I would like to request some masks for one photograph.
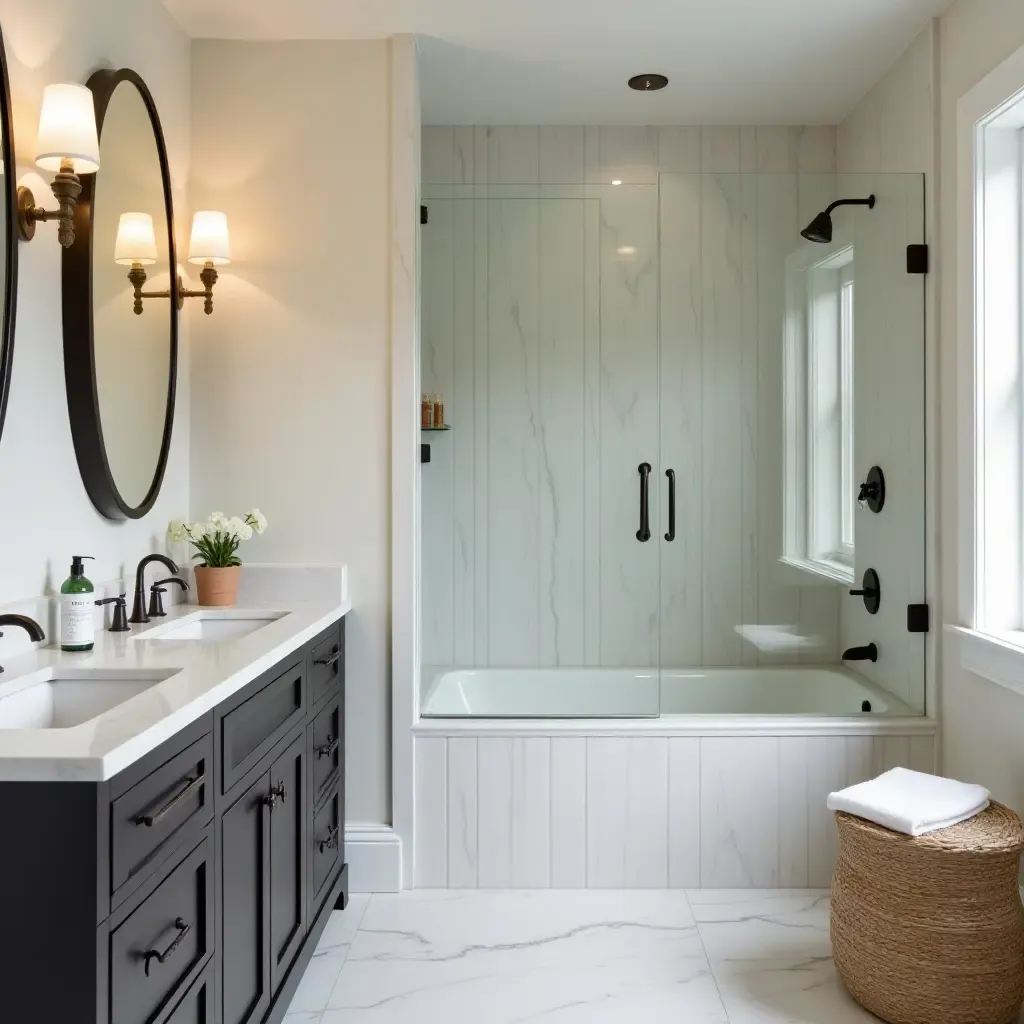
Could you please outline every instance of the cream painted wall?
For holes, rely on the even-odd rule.
[[[860,160],[870,169],[938,172],[937,180],[930,181],[933,253],[930,312],[939,329],[929,337],[933,355],[928,364],[938,373],[938,407],[944,414],[932,418],[931,440],[938,448],[931,469],[930,491],[936,512],[937,542],[929,594],[934,607],[932,640],[938,654],[938,700],[942,738],[941,763],[944,774],[988,785],[997,798],[1024,813],[1024,698],[961,669],[956,644],[940,634],[941,625],[958,621],[957,474],[957,283],[957,105],[962,95],[1024,43],[1024,7],[1019,0],[958,0],[931,30],[919,37],[839,129],[839,166]]]
[[[54,225],[44,225],[32,243],[19,245],[20,279],[13,374],[7,419],[0,445],[0,604],[40,595],[65,579],[72,552],[95,555],[89,574],[95,581],[118,577],[148,551],[163,547],[167,521],[188,508],[188,316],[183,317],[175,432],[162,493],[152,512],[141,521],[114,523],[96,513],[81,483],[70,432],[65,393],[60,295],[61,257]],[[190,43],[157,0],[5,0],[0,0],[0,22],[5,38],[13,103],[18,182],[30,185],[43,206],[54,205],[47,181],[38,175],[33,163],[39,104],[43,88],[54,81],[84,82],[97,67],[131,67],[147,80],[160,111],[169,154],[180,240],[183,225],[186,242],[189,210],[186,200],[190,158]]]
[[[958,601],[956,417],[951,412],[957,408],[957,269],[957,102],[969,89],[1024,43],[1024,5],[1018,0],[959,0],[940,21],[940,237],[942,257],[940,267],[941,367],[941,408],[948,411],[941,421],[941,538],[943,622],[956,622]],[[946,774],[983,783],[1018,812],[1024,811],[1024,698],[961,669],[955,644],[944,639],[941,663],[941,695],[943,767]]]
[[[267,514],[271,527],[250,549],[252,560],[274,563],[347,562],[355,608],[347,623],[347,820],[351,823],[387,823],[391,817],[390,660],[390,43],[384,41],[259,43],[196,41],[193,51],[193,203],[228,212],[235,261],[220,277],[213,316],[196,323],[192,385],[192,513],[199,515],[220,507],[229,512],[257,505]]]

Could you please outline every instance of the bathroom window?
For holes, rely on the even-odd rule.
[[[854,253],[852,245],[828,250],[804,248],[792,258],[787,270],[787,318],[785,368],[785,413],[786,429],[784,535],[783,561],[816,576],[845,583],[853,580],[854,550]]]

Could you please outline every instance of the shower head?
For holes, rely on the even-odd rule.
[[[875,202],[875,197],[872,193],[867,199],[844,199],[836,201],[829,205],[826,210],[816,215],[807,227],[800,232],[805,239],[818,243],[831,243],[833,236],[833,226],[831,214],[836,207],[847,205],[863,205],[873,209]]]

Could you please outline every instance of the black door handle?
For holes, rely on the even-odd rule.
[[[191,926],[180,917],[174,921],[174,926],[177,931],[177,935],[167,948],[162,951],[154,949],[148,950],[143,954],[145,975],[149,977],[151,960],[155,959],[162,965],[173,955],[183,941],[191,933]]]
[[[668,479],[668,488],[669,496],[668,500],[669,516],[669,529],[665,536],[665,541],[672,542],[675,538],[676,496],[675,474],[674,470],[670,469],[665,472]]]
[[[640,542],[648,542],[651,537],[649,518],[649,478],[651,471],[651,464],[644,462],[637,467],[641,478],[640,489],[640,528],[635,535]]]

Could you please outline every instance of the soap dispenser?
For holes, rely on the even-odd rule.
[[[62,651],[88,651],[94,647],[94,584],[84,576],[83,559],[92,560],[92,556],[82,556],[74,555],[69,577],[61,586],[61,606],[60,625],[61,647]]]

